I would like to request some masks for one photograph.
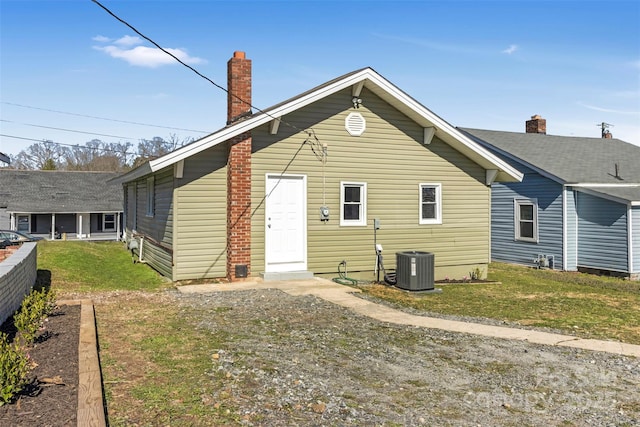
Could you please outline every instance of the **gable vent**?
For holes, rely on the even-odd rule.
[[[353,136],[359,136],[363,134],[366,128],[366,122],[363,116],[359,113],[354,113],[352,112],[346,117],[345,122],[345,127],[348,133]]]

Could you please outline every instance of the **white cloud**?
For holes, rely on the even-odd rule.
[[[139,37],[126,35],[114,41],[104,36],[95,36],[93,40],[106,43],[111,42],[113,43],[105,46],[94,46],[93,48],[97,50],[102,51],[114,58],[123,60],[134,66],[154,68],[165,65],[177,63],[170,55],[157,48],[142,46],[143,40]],[[204,59],[190,56],[184,49],[165,48],[165,50],[173,55],[184,63],[192,65],[206,63]]]
[[[111,39],[107,37],[101,35],[97,35],[92,38],[92,40],[97,41],[95,42],[107,43],[111,41]]]
[[[617,114],[630,115],[640,115],[640,111],[625,111],[606,108],[591,105],[582,103],[583,102],[577,102],[577,104],[585,108],[601,112]]]
[[[631,99],[638,98],[640,101],[640,89],[635,90],[619,91],[618,91],[610,93],[614,96],[621,98],[626,98]]]
[[[517,45],[513,44],[511,44],[508,48],[502,51],[502,53],[506,53],[506,54],[510,55],[517,51],[519,47]]]
[[[134,46],[139,45],[143,42],[141,38],[136,36],[129,36],[127,35],[117,40],[113,43],[122,46]]]

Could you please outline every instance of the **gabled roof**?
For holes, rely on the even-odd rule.
[[[118,182],[127,182],[172,165],[202,151],[224,142],[236,136],[309,105],[317,101],[349,87],[358,92],[363,87],[371,91],[423,127],[435,127],[437,137],[487,170],[497,170],[496,181],[521,181],[522,175],[518,170],[502,160],[435,114],[370,68],[364,68],[344,75],[255,114],[244,120],[231,125],[191,143],[155,160],[151,160],[147,164],[133,170],[119,178]]]
[[[121,212],[123,208],[123,191],[120,185],[106,182],[118,175],[117,173],[107,172],[46,171],[0,169],[0,208],[5,208],[10,212],[39,213],[113,212]]]
[[[562,184],[588,189],[626,201],[640,202],[640,147],[617,139],[555,136],[551,135],[483,130],[477,129],[459,128],[478,142]]]

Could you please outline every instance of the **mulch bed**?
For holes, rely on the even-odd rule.
[[[0,406],[0,425],[13,426],[68,426],[77,424],[78,376],[78,351],[81,309],[79,305],[61,305],[47,320],[44,329],[29,352],[31,359],[38,365],[30,372],[30,382],[26,390],[11,404]],[[11,323],[7,320],[1,330],[11,335],[15,334]]]

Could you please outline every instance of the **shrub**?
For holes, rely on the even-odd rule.
[[[42,326],[44,319],[55,309],[55,297],[54,293],[43,288],[41,291],[33,291],[25,297],[19,310],[14,316],[14,324],[22,340],[24,345],[30,345],[35,339],[38,332]]]
[[[51,314],[56,306],[54,293],[43,288],[41,291],[34,290],[25,297],[18,312],[14,314],[13,321],[17,331],[16,339],[10,343],[7,335],[0,332],[0,406],[10,402],[24,387],[27,383],[27,377],[31,369],[31,365],[27,352],[28,347],[33,343],[39,330],[42,326],[45,318]]]
[[[29,359],[24,348],[20,347],[17,343],[9,343],[7,334],[0,332],[0,406],[10,402],[24,387],[27,383],[27,379],[30,369]]]

